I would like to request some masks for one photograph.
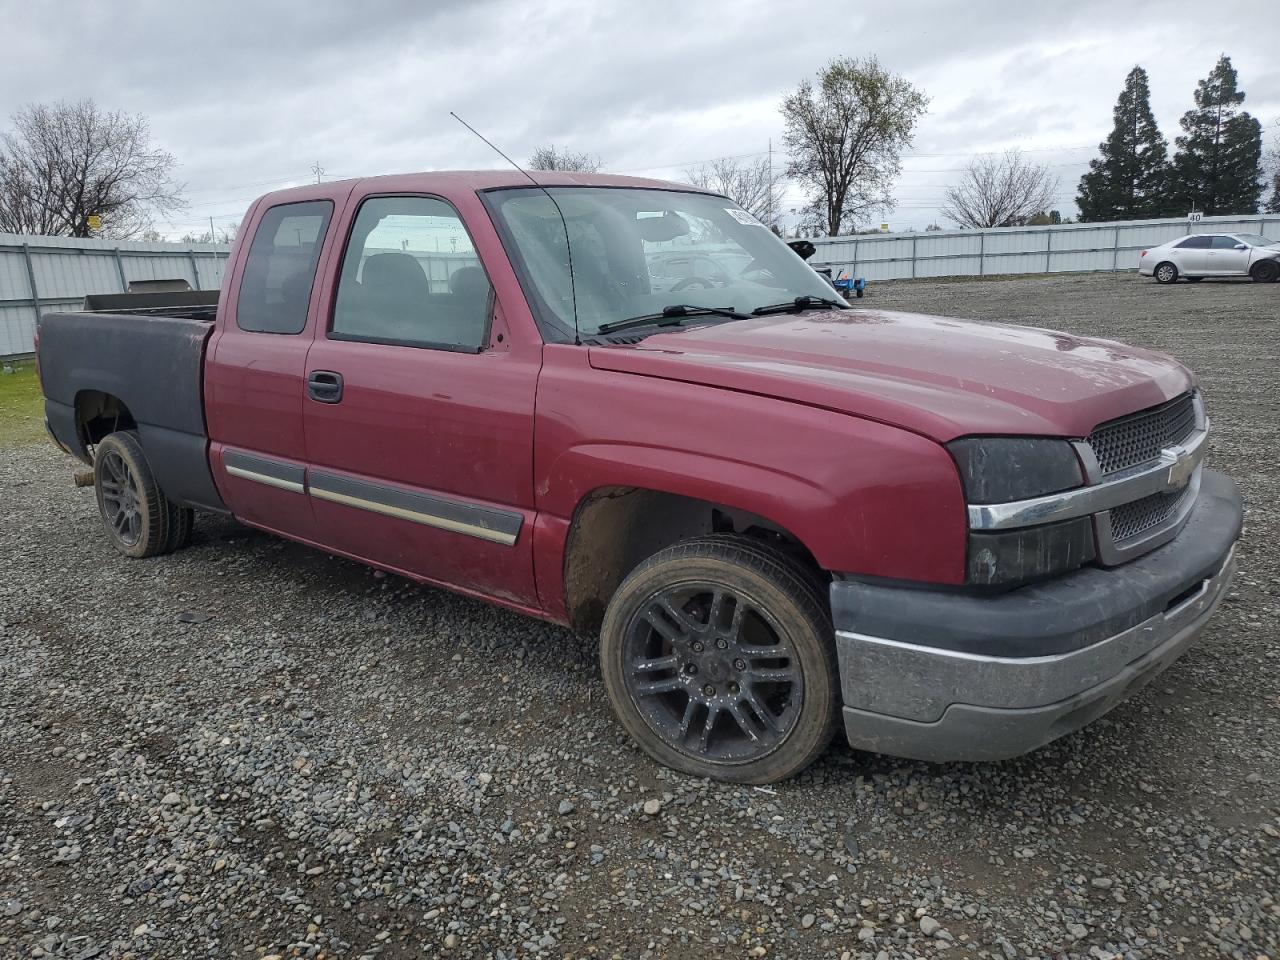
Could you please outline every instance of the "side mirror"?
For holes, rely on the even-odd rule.
[[[1239,243],[1233,248],[1236,250],[1246,250],[1250,249],[1248,245],[1243,243]]]

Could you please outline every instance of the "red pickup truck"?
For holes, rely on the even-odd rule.
[[[621,723],[656,760],[692,774],[762,784],[803,770],[838,729],[858,748],[929,760],[984,760],[1021,754],[1097,718],[1189,647],[1228,588],[1243,511],[1234,482],[1202,466],[1209,424],[1193,374],[1166,355],[1035,329],[850,307],[781,240],[726,198],[685,186],[605,175],[444,172],[329,183],[267,194],[248,211],[217,304],[45,315],[37,351],[50,433],[61,448],[92,465],[105,531],[122,554],[146,558],[184,545],[196,510],[214,511],[317,548],[599,635],[602,678]]]

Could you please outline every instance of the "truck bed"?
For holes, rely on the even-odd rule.
[[[133,292],[106,294],[90,294],[85,297],[83,312],[125,314],[191,319],[214,322],[219,298],[219,290],[172,290],[158,292]]]
[[[88,464],[92,459],[89,446],[98,438],[87,424],[104,417],[116,421],[111,427],[134,422],[155,476],[172,502],[209,509],[225,510],[214,485],[207,457],[207,438],[202,395],[204,349],[213,329],[211,304],[155,303],[134,307],[148,312],[88,312],[49,313],[40,318],[36,352],[46,401],[46,417],[50,433],[62,447]],[[107,398],[114,398],[125,411],[120,413]]]

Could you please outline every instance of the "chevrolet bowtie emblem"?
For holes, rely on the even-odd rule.
[[[1172,488],[1178,488],[1184,486],[1190,479],[1196,464],[1195,459],[1182,445],[1164,449],[1164,454],[1173,458],[1167,474],[1167,485]]]

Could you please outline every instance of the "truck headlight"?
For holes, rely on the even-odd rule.
[[[1084,480],[1079,460],[1070,443],[1063,440],[1032,438],[962,438],[947,445],[958,467],[968,503],[975,504],[1003,503],[1037,497],[1080,486]]]
[[[1079,460],[1070,442],[1055,439],[994,437],[961,439],[947,444],[960,474],[967,502],[973,505],[1003,503],[1036,498],[1081,486],[1085,480]],[[965,579],[972,585],[1009,587],[1067,572],[1094,560],[1096,550],[1091,517],[1084,517],[1058,522],[1001,531],[970,531]]]

